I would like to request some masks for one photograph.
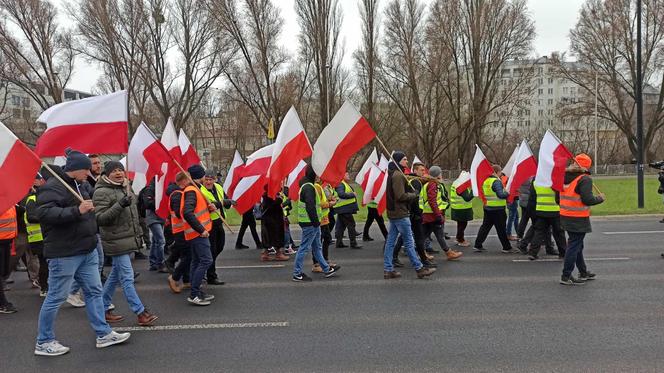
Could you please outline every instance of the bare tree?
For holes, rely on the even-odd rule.
[[[594,115],[595,87],[595,78],[599,81],[598,100],[599,118],[613,124],[625,135],[627,145],[633,157],[637,156],[636,131],[636,54],[635,50],[636,30],[635,0],[587,0],[583,7],[577,24],[570,34],[572,51],[578,63],[566,63],[563,58],[558,65],[561,75],[579,85],[583,91],[578,103],[567,108],[567,115],[582,118]],[[653,143],[664,124],[664,70],[662,66],[664,59],[664,8],[659,0],[643,0],[643,47],[642,51],[644,88],[644,142],[647,160],[653,156]]]
[[[359,6],[362,23],[362,42],[358,50],[353,54],[360,92],[366,109],[366,116],[370,124],[374,124],[375,120],[374,109],[376,72],[379,62],[378,49],[379,29],[380,23],[378,17],[378,0],[362,0]]]
[[[43,110],[54,104],[62,102],[63,98],[62,92],[72,76],[75,56],[72,34],[57,21],[57,10],[49,0],[0,0],[0,11],[5,21],[0,24],[0,47],[1,59],[4,63],[0,69],[0,77],[18,87],[31,97]]]

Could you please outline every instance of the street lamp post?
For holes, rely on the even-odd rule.
[[[598,73],[599,72],[595,71],[595,101],[594,130],[594,159],[595,163],[594,170],[594,174],[597,175],[598,171],[598,165],[599,161],[598,154]]]
[[[642,31],[641,27],[642,23],[642,0],[637,0],[637,5],[636,9],[637,15],[637,25],[636,68],[636,84],[637,128],[636,134],[637,140],[637,190],[638,208],[644,208],[644,154],[643,131],[643,88],[642,65]]]

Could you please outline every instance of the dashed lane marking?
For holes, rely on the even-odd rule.
[[[120,332],[147,331],[158,331],[181,330],[215,329],[253,328],[289,327],[289,322],[257,322],[255,323],[230,323],[208,324],[171,325],[162,325],[147,327],[123,327],[113,328],[115,331]]]
[[[603,234],[608,235],[621,235],[640,234],[657,234],[664,233],[664,231],[660,230],[656,231],[633,231],[613,232],[603,232]]]
[[[585,261],[620,261],[629,260],[632,258],[626,257],[607,257],[605,258],[585,258]],[[562,259],[549,258],[545,259],[539,259],[532,261],[528,259],[515,259],[511,261],[513,262],[561,262],[564,260]]]
[[[269,268],[283,268],[286,266],[282,264],[276,264],[274,265],[251,265],[223,266],[218,266],[215,268],[220,269],[248,269]]]

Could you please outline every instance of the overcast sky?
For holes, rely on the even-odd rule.
[[[528,0],[528,7],[537,27],[537,35],[534,45],[534,56],[550,55],[554,51],[562,52],[569,49],[569,31],[576,23],[581,6],[585,0]],[[344,14],[342,30],[342,38],[345,42],[346,48],[345,64],[350,64],[350,56],[360,42],[360,22],[358,6],[358,0],[339,0]],[[284,19],[283,44],[287,46],[295,53],[297,44],[296,37],[299,31],[294,8],[294,0],[278,0],[274,2],[282,8],[282,15]],[[80,60],[77,64],[77,70],[69,86],[71,88],[89,92],[95,84],[99,74],[97,68]],[[383,5],[388,0],[382,0]],[[425,0],[426,4],[431,0]]]

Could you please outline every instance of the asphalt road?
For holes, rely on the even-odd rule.
[[[292,263],[260,263],[258,250],[233,250],[234,235],[227,236],[228,248],[217,263],[227,285],[207,289],[217,297],[212,306],[199,308],[186,304],[185,295],[172,295],[167,288],[165,275],[148,272],[144,261],[134,262],[141,275],[136,287],[145,304],[160,316],[156,328],[133,331],[129,343],[97,351],[84,311],[64,304],[57,319],[57,338],[72,349],[69,354],[54,358],[33,356],[40,297],[29,285],[23,272],[13,275],[17,281],[7,295],[21,311],[12,315],[0,315],[0,372],[421,372],[664,372],[664,283],[664,259],[659,258],[664,246],[664,226],[651,217],[620,220],[599,220],[594,223],[595,232],[585,241],[589,268],[598,274],[598,280],[581,287],[566,287],[558,284],[562,263],[556,260],[529,262],[520,254],[508,255],[500,253],[497,239],[491,236],[486,244],[488,253],[476,254],[467,248],[460,262],[441,262],[438,272],[429,280],[417,280],[413,270],[404,268],[401,280],[382,280],[382,240],[371,243],[361,250],[332,249],[331,257],[343,267],[337,278],[327,279],[315,275],[312,284],[290,282]],[[114,300],[118,312],[128,318],[117,327],[134,328],[135,322],[119,289]],[[477,225],[470,226],[468,234],[476,233]]]

